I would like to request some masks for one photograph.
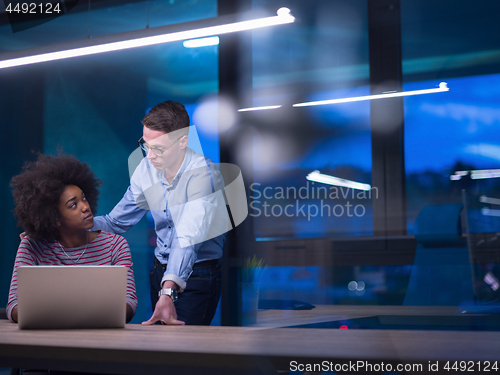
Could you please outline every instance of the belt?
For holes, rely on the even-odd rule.
[[[212,260],[208,260],[200,262],[198,262],[193,265],[193,269],[199,267],[203,266],[218,265],[220,264],[220,259],[214,259]],[[162,264],[156,257],[154,257],[155,263],[155,265],[160,266],[161,266],[164,272],[165,272],[167,266],[166,264]]]

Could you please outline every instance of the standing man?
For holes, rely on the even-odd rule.
[[[153,315],[145,324],[160,323],[170,325],[209,325],[214,316],[221,292],[221,276],[220,261],[222,249],[229,223],[223,192],[224,182],[218,168],[208,159],[187,147],[190,120],[187,112],[182,104],[167,100],[153,107],[143,120],[143,137],[137,142],[146,155],[131,174],[131,182],[123,198],[108,215],[95,217],[93,230],[101,229],[120,234],[132,228],[149,209],[154,219],[157,239],[153,269],[150,274]]]

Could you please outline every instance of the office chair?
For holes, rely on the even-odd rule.
[[[414,262],[405,298],[404,305],[430,306],[459,306],[474,300],[474,294],[471,281],[472,276],[467,243],[462,234],[461,212],[463,208],[462,204],[427,205],[420,211],[415,224],[415,237],[418,243],[415,254]]]

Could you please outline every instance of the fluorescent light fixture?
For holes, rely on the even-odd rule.
[[[482,195],[484,196],[480,196],[480,202],[489,204],[500,205],[500,199],[496,198],[493,198],[489,197]]]
[[[288,8],[280,8],[275,16],[254,19],[221,24],[221,21],[228,20],[228,16],[209,19],[200,21],[188,22],[183,26],[190,25],[210,24],[210,26],[187,30],[177,31],[182,25],[171,25],[111,35],[56,45],[48,46],[26,50],[7,52],[0,55],[0,69],[55,60],[133,48],[184,40],[202,38],[224,34],[284,24],[293,23],[295,19]]]
[[[311,181],[323,183],[338,186],[346,187],[354,189],[369,191],[372,187],[368,184],[365,184],[332,176],[320,173],[317,169],[307,175],[306,178]]]
[[[281,105],[274,105],[272,106],[268,106],[254,107],[248,108],[238,109],[238,112],[257,111],[266,110],[281,108]]]
[[[500,210],[496,209],[484,208],[481,209],[481,214],[485,216],[491,216],[500,217]]]
[[[293,104],[293,107],[315,106],[322,105],[334,104],[352,102],[370,100],[396,97],[417,95],[426,94],[436,93],[449,91],[449,89],[446,82],[442,82],[439,84],[439,88],[431,89],[417,90],[402,92],[391,92],[379,94],[356,97],[337,99],[318,101],[308,102]]]
[[[450,180],[459,180],[463,177],[469,175],[470,171],[457,171],[452,175],[450,175]]]
[[[451,180],[459,180],[464,176],[470,175],[471,180],[472,179],[483,179],[496,178],[500,178],[500,169],[492,169],[488,170],[481,170],[461,171],[457,171],[452,175],[450,177]]]
[[[499,178],[500,176],[500,169],[496,169],[492,170],[475,170],[471,171],[471,179],[480,179]]]
[[[218,45],[219,43],[219,37],[217,36],[213,36],[215,37],[210,37],[197,39],[193,39],[187,40],[183,42],[183,46],[187,48],[195,48],[209,46]]]

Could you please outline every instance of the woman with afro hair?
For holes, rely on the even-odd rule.
[[[37,161],[27,163],[20,174],[12,178],[11,184],[15,203],[14,214],[20,227],[24,229],[26,236],[22,239],[17,252],[10,287],[7,309],[7,316],[13,322],[17,322],[18,315],[17,306],[17,270],[18,266],[61,265],[67,266],[80,265],[117,265],[126,266],[128,270],[127,280],[126,321],[130,321],[135,313],[137,302],[131,255],[128,244],[123,237],[104,231],[89,231],[93,226],[93,215],[96,211],[100,182],[86,163],[82,163],[72,156],[60,154],[56,156],[39,155]]]

